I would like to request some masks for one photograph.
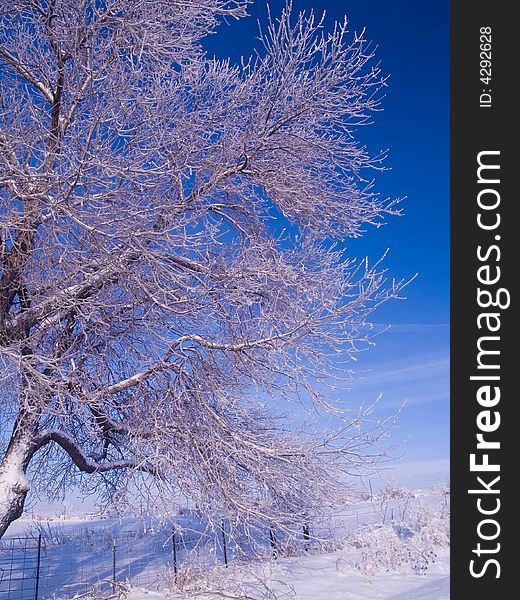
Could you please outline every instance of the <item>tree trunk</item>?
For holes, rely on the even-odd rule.
[[[29,490],[29,485],[26,477],[22,470],[10,465],[4,470],[4,464],[0,468],[0,538],[2,537],[10,524],[22,515],[26,497]]]
[[[27,494],[30,488],[25,472],[32,453],[32,446],[30,436],[21,434],[19,431],[14,433],[10,444],[4,458],[0,464],[0,538],[3,536],[10,524],[22,515]]]

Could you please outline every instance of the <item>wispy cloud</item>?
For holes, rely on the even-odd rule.
[[[376,333],[384,332],[395,333],[420,333],[449,330],[451,324],[447,323],[409,323],[395,324],[373,323],[369,325],[366,325],[364,329]]]
[[[359,400],[369,404],[375,401],[380,394],[382,396],[380,407],[385,410],[397,408],[404,403],[409,407],[443,401],[447,402],[449,398],[449,360],[445,357],[428,357],[418,356],[413,363],[411,357],[388,361],[375,365],[372,370],[358,371],[349,386],[349,391],[345,401],[354,396]]]
[[[449,458],[443,458],[433,460],[408,462],[406,463],[398,463],[394,465],[396,471],[403,476],[407,477],[421,475],[430,475],[443,474],[448,475],[450,471],[450,462]]]
[[[358,371],[356,379],[361,382],[366,381],[375,382],[383,379],[385,382],[400,381],[422,380],[426,378],[436,377],[449,374],[450,361],[446,358],[441,358],[437,360],[429,361],[423,359],[414,364],[410,364],[409,360],[404,364],[400,361],[395,361],[388,363],[383,363],[379,365],[377,370]]]

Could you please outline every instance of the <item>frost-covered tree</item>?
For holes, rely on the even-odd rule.
[[[380,167],[382,156],[371,157],[353,134],[378,106],[382,78],[364,36],[348,34],[345,21],[327,33],[313,15],[293,15],[289,6],[278,19],[268,19],[257,57],[238,66],[206,57],[202,43],[222,19],[246,15],[246,0],[1,0],[0,25],[0,408],[0,536],[21,513],[30,487],[51,493],[82,482],[113,498],[138,491],[155,499],[182,493],[204,512],[233,515],[238,522],[269,522],[282,527],[339,498],[346,480],[340,475],[374,459],[373,443],[381,429],[369,428],[325,402],[323,391],[331,372],[365,343],[367,314],[396,291],[396,285],[385,286],[381,269],[347,260],[333,240],[359,236],[367,224],[377,225],[395,207],[372,192],[366,169]],[[335,410],[346,426],[325,436],[299,429],[287,415],[293,401],[322,410]]]

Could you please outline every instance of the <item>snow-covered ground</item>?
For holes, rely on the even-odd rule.
[[[218,600],[222,598],[262,598],[290,600],[446,600],[450,599],[449,584],[449,555],[447,551],[443,551],[436,566],[426,574],[421,576],[404,569],[396,572],[382,572],[369,576],[358,573],[344,573],[338,567],[339,552],[321,555],[287,558],[246,568],[231,566],[225,573],[223,567],[218,567],[218,572],[205,580],[199,591],[182,593],[153,591],[133,587],[128,594],[128,600],[153,600],[157,598],[166,599],[205,598],[209,600]]]
[[[47,580],[41,582],[40,600],[54,598],[89,597],[89,584],[95,574],[106,583],[98,587],[107,595],[113,593],[111,536],[133,532],[128,553],[124,554],[123,546],[117,548],[117,590],[129,600],[156,600],[198,598],[213,600],[224,598],[270,600],[449,600],[449,490],[438,488],[410,494],[392,494],[354,504],[328,522],[314,525],[312,534],[327,542],[313,545],[306,552],[303,544],[286,547],[275,560],[267,544],[263,559],[240,559],[230,543],[228,568],[223,563],[222,549],[218,547],[218,536],[200,544],[179,546],[176,583],[172,567],[171,545],[164,545],[165,530],[128,518],[121,520],[68,515],[48,520],[26,518],[14,524],[2,542],[4,549],[18,537],[28,535],[33,542],[40,532],[46,540],[42,569],[47,568]],[[5,600],[25,600],[25,596],[12,593]],[[191,522],[191,541],[201,538]],[[0,579],[0,593],[7,584],[6,573]],[[86,580],[80,587],[76,585],[82,576]],[[30,581],[24,589],[30,590]]]

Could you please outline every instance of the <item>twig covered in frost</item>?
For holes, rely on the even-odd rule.
[[[345,413],[325,398],[324,388],[332,377],[345,377],[346,361],[368,344],[366,319],[379,304],[398,295],[403,283],[388,283],[381,265],[348,261],[334,240],[361,235],[368,224],[381,225],[383,215],[396,212],[395,202],[382,200],[365,179],[368,169],[380,169],[383,156],[372,157],[354,136],[379,105],[379,91],[385,83],[364,35],[349,35],[346,20],[327,33],[312,13],[294,15],[289,4],[279,19],[269,19],[257,57],[239,66],[205,56],[200,40],[215,30],[221,18],[245,16],[247,0],[52,0],[1,0],[0,19],[0,340],[2,431],[0,439],[0,535],[21,514],[30,485],[54,494],[79,481],[114,502],[137,491],[165,506],[181,495],[207,514],[228,515],[231,525],[261,523],[295,531],[310,514],[345,499],[345,475],[372,465],[381,452],[373,448],[390,423],[377,421],[364,428],[368,416]],[[345,426],[331,434],[299,431],[285,415],[294,400],[341,417]]]

